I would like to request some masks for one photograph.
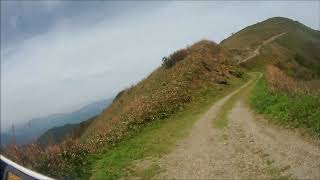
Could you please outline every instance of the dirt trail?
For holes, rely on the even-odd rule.
[[[262,155],[267,157],[269,162],[274,168],[278,169],[280,174],[285,176],[292,175],[292,177],[299,179],[320,179],[320,147],[319,142],[311,142],[311,140],[305,140],[300,135],[289,130],[285,130],[270,124],[265,120],[261,118],[257,118],[250,110],[243,100],[239,100],[229,115],[230,123],[230,128],[243,133],[243,138],[246,142],[250,142],[250,146],[248,146],[248,151],[257,152]]]
[[[274,36],[273,36],[267,40],[265,41],[263,41],[263,43],[257,47],[258,48],[254,50],[251,55],[250,55],[246,58],[238,62],[238,64],[245,62],[259,55],[260,54],[260,50],[263,46],[272,42],[278,38],[284,35],[285,34],[287,33],[285,32],[278,34]]]
[[[279,178],[283,176],[305,179],[305,178],[316,179],[320,179],[320,148],[319,144],[310,143],[303,140],[297,135],[291,132],[274,127],[263,123],[254,116],[244,102],[243,98],[239,98],[229,114],[229,118],[228,127],[221,129],[213,128],[212,124],[222,105],[227,102],[229,98],[237,92],[246,90],[253,81],[250,81],[237,90],[215,103],[206,114],[196,122],[188,137],[180,142],[173,151],[159,160],[159,166],[165,171],[154,178],[177,179],[261,179]]]

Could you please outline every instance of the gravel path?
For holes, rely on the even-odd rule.
[[[320,145],[312,142],[308,142],[300,138],[297,134],[269,125],[262,120],[257,120],[243,101],[243,98],[239,98],[229,114],[229,123],[227,128],[219,129],[213,128],[212,123],[219,111],[221,106],[233,95],[244,88],[251,84],[252,80],[237,90],[215,103],[206,114],[196,122],[188,137],[177,144],[174,150],[159,160],[159,166],[165,171],[154,178],[157,179],[249,179],[267,179],[284,177],[320,179]]]
[[[247,142],[251,142],[248,148],[253,152],[258,152],[263,155],[268,157],[268,160],[270,164],[280,171],[279,173],[283,176],[291,176],[296,179],[320,179],[320,144],[314,140],[303,138],[297,132],[293,132],[289,130],[285,130],[270,124],[264,119],[254,116],[248,107],[243,101],[238,101],[229,116],[231,128],[243,132],[243,140]]]

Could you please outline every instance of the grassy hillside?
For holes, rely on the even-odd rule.
[[[93,179],[129,177],[150,177],[159,170],[155,167],[142,172],[132,168],[135,160],[147,157],[158,157],[167,152],[175,143],[180,138],[185,135],[194,122],[218,97],[243,83],[245,79],[240,70],[231,63],[228,52],[215,43],[208,41],[201,41],[193,45],[178,51],[163,59],[163,65],[143,80],[136,85],[119,93],[112,105],[101,114],[89,127],[82,138],[83,141],[100,150],[89,157],[87,169],[85,175]]]
[[[226,47],[234,51],[241,52],[246,55],[246,52],[254,50],[264,41],[280,33],[286,32],[286,34],[280,37],[271,43],[262,48],[260,55],[242,65],[250,69],[261,69],[265,64],[270,63],[274,64],[290,75],[302,79],[311,79],[319,77],[320,73],[320,55],[319,51],[320,47],[320,31],[314,30],[296,21],[290,19],[279,17],[274,17],[247,27],[226,39],[221,42],[222,46]]]
[[[133,137],[155,122],[172,121],[172,127],[186,123],[186,127],[195,119],[192,111],[190,117],[185,113],[193,107],[200,111],[205,103],[209,103],[224,92],[226,90],[236,86],[236,82],[240,83],[244,81],[244,76],[240,69],[233,64],[229,52],[220,46],[211,41],[203,40],[193,45],[175,52],[167,57],[163,58],[163,65],[156,70],[147,77],[134,86],[124,90],[118,94],[111,105],[106,109],[95,119],[75,131],[77,135],[82,137],[79,139],[69,139],[63,140],[61,144],[53,145],[44,148],[35,144],[29,144],[20,148],[15,146],[8,147],[4,152],[15,161],[43,173],[56,177],[83,177],[89,168],[85,168],[92,163],[88,158],[106,150],[110,150],[127,138]],[[180,136],[180,129],[176,132],[172,132],[172,136],[165,138],[171,143],[163,142],[158,145],[168,147]],[[133,153],[131,157],[134,159],[141,157]],[[138,147],[135,152],[141,152]],[[181,130],[184,133],[184,125]],[[169,137],[173,138],[172,142]]]
[[[230,83],[228,79],[232,76],[237,76],[241,77],[241,74],[235,66],[230,61],[230,56],[227,51],[215,43],[208,41],[201,41],[189,47],[178,51],[163,59],[163,65],[143,80],[134,86],[121,92],[110,107],[105,110],[89,127],[82,138],[87,143],[91,143],[96,146],[115,143],[128,134],[132,130],[137,130],[146,123],[158,119],[164,119],[179,110],[183,110],[187,104],[193,101],[196,96],[214,88],[220,88]]]
[[[247,75],[243,78],[232,77],[229,79],[230,85],[221,85],[221,88],[215,88],[200,94],[189,104],[184,109],[179,111],[168,118],[156,120],[150,123],[140,131],[133,134],[130,138],[126,138],[114,147],[103,150],[98,153],[88,157],[88,161],[91,165],[87,167],[86,174],[80,178],[91,177],[90,179],[113,179],[134,177],[144,179],[150,179],[161,170],[155,162],[160,157],[161,157],[174,148],[177,141],[186,136],[196,120],[197,120],[210,108],[213,103],[237,88],[248,80]],[[150,164],[148,168],[142,169],[136,166],[144,160]]]
[[[251,106],[259,113],[265,114],[271,120],[277,124],[283,125],[284,127],[297,128],[303,128],[312,134],[320,137],[320,89],[313,88],[311,84],[304,83],[287,76],[277,68],[272,66],[268,66],[265,77],[259,80],[251,95]]]

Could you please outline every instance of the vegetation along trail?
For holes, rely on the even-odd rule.
[[[246,97],[256,81],[252,80],[247,83],[237,90],[231,93],[213,105],[195,124],[188,137],[180,142],[174,150],[159,160],[159,165],[164,171],[155,178],[178,178],[205,179],[209,178],[222,179],[238,179],[257,178],[261,179],[280,178],[299,178],[320,179],[320,146],[315,142],[311,142],[303,139],[294,133],[287,130],[281,129],[269,124],[257,117],[251,112],[246,103]]]

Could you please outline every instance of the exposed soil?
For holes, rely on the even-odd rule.
[[[173,179],[266,179],[286,177],[289,178],[308,179],[320,179],[320,146],[315,142],[307,140],[301,137],[296,133],[273,126],[258,118],[252,113],[245,103],[243,98],[239,98],[230,112],[228,118],[228,127],[221,129],[213,128],[212,124],[219,111],[221,106],[233,95],[252,83],[252,80],[239,89],[230,94],[214,104],[204,116],[196,122],[188,137],[177,144],[174,150],[159,160],[159,166],[165,171],[154,178],[158,178]]]

